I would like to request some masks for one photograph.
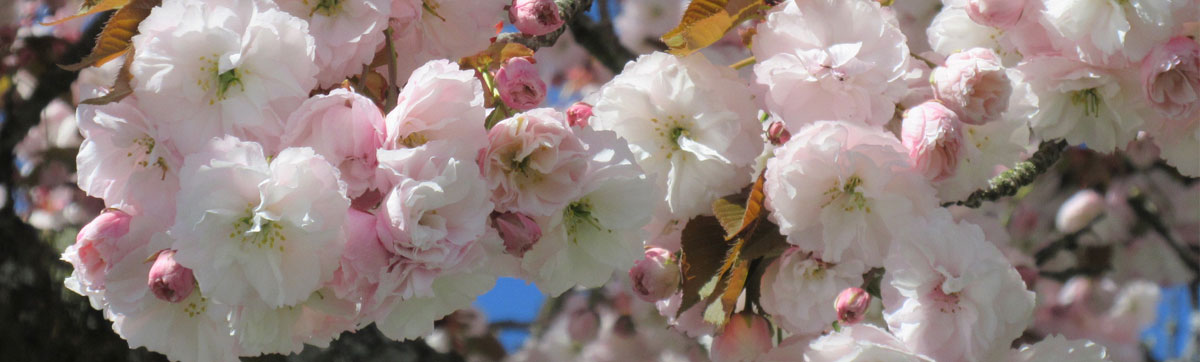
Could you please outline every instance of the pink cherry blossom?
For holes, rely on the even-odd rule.
[[[434,60],[414,70],[406,85],[399,94],[397,105],[385,118],[386,133],[383,149],[398,149],[419,147],[430,142],[453,142],[458,145],[456,156],[462,159],[473,159],[487,143],[487,130],[483,127],[486,114],[483,97],[483,88],[473,71],[461,70],[458,65],[446,60]]]
[[[886,124],[893,115],[896,103],[904,95],[905,83],[896,81],[905,76],[909,60],[909,49],[893,15],[883,10],[878,2],[867,0],[806,0],[785,2],[768,13],[766,21],[758,26],[752,49],[757,62],[754,67],[756,93],[766,109],[787,124],[789,130],[796,134],[804,125],[821,120],[841,120],[876,126]]]
[[[377,176],[387,191],[377,215],[376,229],[385,250],[395,255],[389,262],[391,267],[381,282],[379,299],[393,293],[403,298],[433,296],[432,284],[440,274],[472,267],[470,263],[481,251],[476,243],[485,234],[488,217],[494,207],[488,197],[486,185],[473,159],[460,159],[455,157],[454,145],[449,143],[436,143],[422,148],[380,151],[378,155],[380,166]]]
[[[930,101],[905,111],[901,136],[914,168],[928,179],[935,182],[947,179],[954,175],[966,150],[962,124],[955,113],[938,102]]]
[[[175,250],[161,250],[158,254],[150,270],[148,278],[148,286],[156,297],[167,302],[176,303],[188,298],[195,287],[194,277],[191,270],[178,264],[174,259]]]
[[[552,0],[514,0],[509,7],[509,20],[515,27],[523,33],[535,36],[543,35],[551,32],[563,26],[564,22],[559,13],[559,6]]]
[[[678,290],[681,276],[679,267],[673,259],[672,254],[665,249],[657,248],[648,248],[645,253],[645,258],[637,262],[629,272],[629,276],[636,296],[646,302],[653,302],[668,298]]]
[[[541,237],[541,232],[540,228],[535,221],[525,214],[510,212],[493,213],[491,218],[493,227],[497,230],[501,238],[504,242],[505,252],[518,258],[521,257],[534,246]]]
[[[967,124],[980,125],[997,120],[1008,107],[1009,96],[1012,92],[1012,87],[999,57],[993,50],[982,48],[973,48],[948,56],[944,65],[933,70],[932,80],[934,87],[934,97],[956,113]]]
[[[376,150],[382,146],[385,134],[384,116],[370,99],[344,89],[337,89],[326,95],[317,95],[304,102],[287,120],[282,143],[284,147],[309,147],[339,169],[341,178],[347,185],[350,198],[359,196],[371,188],[377,162],[375,156]]]
[[[751,314],[737,314],[730,318],[724,329],[713,340],[710,356],[714,362],[747,362],[754,361],[772,347],[772,337],[767,321],[760,316]]]
[[[1026,0],[969,0],[967,3],[967,12],[971,19],[980,24],[998,28],[1008,28],[1014,25],[1021,19],[1025,6]]]
[[[543,216],[558,212],[570,201],[579,196],[584,174],[587,170],[589,158],[586,147],[567,123],[563,114],[553,109],[539,108],[513,116],[498,123],[489,130],[487,148],[479,153],[478,162],[492,192],[492,199],[498,211],[511,211]]]
[[[537,69],[527,57],[515,57],[506,61],[495,74],[496,87],[504,103],[512,109],[523,111],[535,108],[545,99],[546,91],[546,84],[540,79]]]
[[[819,253],[824,261],[835,263],[856,260],[871,266],[881,266],[894,230],[929,212],[935,205],[932,188],[920,175],[910,171],[909,160],[903,145],[893,135],[880,130],[845,122],[822,121],[806,126],[792,136],[791,140],[775,151],[775,157],[768,160],[765,186],[766,208],[772,212],[770,216],[780,227],[780,232],[787,236],[789,242],[807,250]]]
[[[589,120],[592,116],[592,105],[582,102],[576,102],[566,110],[568,124],[573,127],[579,127],[583,128],[588,126]]]

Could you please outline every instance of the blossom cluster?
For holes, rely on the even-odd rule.
[[[361,1],[301,2],[167,0],[140,24],[131,55],[132,95],[112,104],[79,106],[78,117],[84,138],[78,157],[79,186],[91,196],[103,199],[108,209],[86,226],[62,257],[75,267],[67,287],[90,298],[132,347],[143,346],[178,360],[232,360],[239,356],[298,352],[304,344],[326,345],[341,333],[375,323],[385,335],[398,339],[418,338],[432,332],[434,321],[469,304],[501,275],[522,276],[555,295],[575,285],[600,286],[617,270],[627,270],[641,254],[640,228],[648,220],[655,192],[624,141],[609,132],[571,125],[565,112],[537,107],[541,96],[517,104],[504,93],[510,109],[524,109],[486,128],[485,88],[474,70],[440,58],[459,58],[485,48],[489,33],[446,27],[441,18],[472,19],[468,24],[483,24],[502,15],[502,4],[471,1],[412,2]],[[367,67],[384,41],[425,46],[402,54],[407,79],[390,112],[342,82]],[[500,88],[531,77],[511,60],[495,74]],[[395,40],[383,38],[389,24],[395,31]]]
[[[412,339],[434,334],[434,322],[469,305],[501,276],[521,278],[564,301],[544,333],[516,355],[518,360],[567,359],[620,360],[705,358],[678,334],[705,339],[711,360],[797,360],[1020,361],[1134,359],[1137,335],[1124,327],[1150,324],[1159,286],[1196,278],[1168,245],[1199,246],[1200,161],[1200,0],[929,0],[886,6],[872,0],[788,0],[756,10],[763,15],[703,51],[682,55],[656,51],[643,35],[666,32],[652,24],[628,25],[619,40],[642,54],[611,76],[594,70],[567,82],[546,77],[581,61],[565,34],[557,47],[495,59],[496,24],[508,21],[528,36],[555,34],[568,18],[553,1],[451,0],[163,0],[139,25],[126,59],[86,71],[130,78],[130,95],[111,103],[79,105],[75,118],[83,136],[77,159],[78,187],[105,206],[62,255],[74,268],[65,285],[88,299],[129,343],[184,361],[231,360],[268,353],[295,353],[374,323],[390,339]],[[735,313],[718,318],[683,287],[691,278],[685,228],[714,213],[713,203],[738,193],[762,193],[763,223],[775,226],[782,246],[757,261]],[[1059,185],[1035,186],[1046,193],[978,208],[946,207],[989,187],[1043,145],[1060,140],[1077,150],[1127,154],[1146,170],[1160,157],[1166,162],[1144,177],[1126,177],[1051,203]],[[1054,237],[1071,238],[1071,248],[1120,245],[1114,275],[1037,282],[1040,276],[1090,267],[1055,249]],[[617,26],[666,11],[685,8],[680,1],[626,2]],[[1160,211],[1170,219],[1158,234],[1132,233],[1140,213]],[[587,93],[582,101],[559,109],[543,106],[552,88]],[[607,305],[591,304],[580,290],[606,286]],[[636,323],[664,323],[675,331],[634,329]],[[88,97],[109,95],[113,87],[90,87]],[[670,341],[672,346],[650,350],[647,339]],[[753,67],[727,65],[752,55]],[[1143,191],[1173,189],[1174,198]],[[1023,338],[1032,329],[1044,340]]]

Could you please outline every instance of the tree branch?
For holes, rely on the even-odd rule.
[[[505,33],[498,36],[495,42],[509,42],[521,44],[533,50],[554,45],[562,34],[569,28],[576,42],[584,48],[607,68],[614,73],[620,72],[624,65],[635,58],[635,54],[628,49],[621,45],[610,22],[604,21],[597,22],[588,17],[585,12],[592,7],[592,0],[556,0],[565,25],[548,34],[538,36],[534,36],[518,33]],[[608,9],[600,9],[601,13],[605,13]]]
[[[1189,269],[1196,274],[1200,274],[1200,262],[1197,261],[1200,257],[1190,252],[1176,241],[1171,232],[1163,222],[1159,216],[1152,211],[1149,202],[1144,194],[1137,194],[1127,199],[1128,204],[1134,212],[1138,219],[1150,226],[1150,228],[1160,235],[1186,266]]]
[[[518,32],[510,33],[504,33],[497,36],[496,42],[506,42],[522,44],[532,50],[536,50],[542,47],[548,47],[554,45],[559,37],[566,31],[567,27],[576,17],[587,17],[583,13],[587,11],[592,5],[592,0],[557,0],[555,1],[559,8],[559,13],[564,22],[563,26],[549,33],[539,36],[532,36]]]
[[[1031,183],[1041,174],[1050,168],[1060,157],[1067,144],[1064,140],[1048,140],[1041,143],[1037,151],[1026,161],[1017,164],[1013,168],[990,180],[988,188],[975,191],[965,200],[943,203],[943,207],[957,205],[975,208],[981,206],[984,201],[994,201],[1000,198],[1014,195],[1022,187]]]

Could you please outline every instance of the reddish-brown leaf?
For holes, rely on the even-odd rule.
[[[152,9],[160,4],[162,0],[133,0],[118,9],[111,17],[99,36],[91,53],[78,63],[62,66],[66,70],[79,70],[91,66],[100,66],[126,53],[132,46],[131,40],[138,32],[138,26],[150,13]]]

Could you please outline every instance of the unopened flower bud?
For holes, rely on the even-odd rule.
[[[588,126],[588,122],[592,114],[592,105],[582,102],[577,102],[566,110],[566,113],[569,125],[573,127],[579,127],[584,128]]]
[[[772,348],[771,333],[767,321],[761,316],[745,313],[740,313],[732,316],[720,334],[714,337],[710,351],[710,359],[715,362],[736,361],[753,361],[761,355]]]
[[[1006,29],[1016,25],[1022,15],[1027,0],[969,0],[967,6],[967,13],[971,20],[979,24],[1002,29]]]
[[[172,303],[180,302],[190,296],[195,286],[193,273],[190,269],[178,264],[174,258],[175,250],[164,250],[159,252],[149,272],[148,285],[155,296],[162,300]]]
[[[534,64],[527,57],[514,57],[506,61],[496,73],[495,83],[502,100],[508,107],[520,111],[525,111],[535,108],[544,100],[546,93],[546,85],[541,79]]]
[[[787,142],[791,136],[785,125],[781,122],[776,121],[770,124],[767,130],[767,137],[769,142],[774,145],[781,145]]]
[[[541,237],[542,233],[538,224],[530,217],[522,213],[508,212],[502,213],[493,213],[493,222],[504,243],[506,253],[520,258],[536,244]]]
[[[955,175],[960,161],[965,153],[965,139],[962,131],[963,127],[957,115],[939,102],[929,101],[905,111],[901,133],[902,143],[908,150],[914,169],[932,181],[940,181]]]
[[[586,308],[581,308],[570,313],[567,323],[567,329],[569,337],[574,341],[579,342],[586,342],[592,340],[597,336],[599,329],[599,316],[596,312]]]
[[[559,6],[552,0],[514,0],[509,8],[509,21],[520,31],[528,35],[539,36],[549,33],[563,26],[564,22],[559,13]]]
[[[1094,190],[1086,189],[1078,192],[1069,198],[1059,209],[1056,218],[1056,226],[1059,231],[1065,233],[1073,233],[1082,229],[1103,213],[1105,208],[1105,201],[1104,197]]]
[[[653,302],[670,297],[678,288],[680,281],[680,273],[679,269],[672,260],[672,255],[669,251],[659,248],[650,248],[645,251],[645,258],[636,262],[629,272],[635,294],[644,301]]]
[[[838,319],[843,325],[851,325],[856,324],[863,319],[866,311],[870,305],[871,297],[865,290],[855,287],[851,287],[843,290],[838,296],[835,302],[835,307],[837,311]]]
[[[112,209],[101,214],[95,218],[81,229],[77,235],[76,243],[81,243],[85,241],[115,240],[125,236],[129,231],[130,222],[132,218],[130,215],[120,210]]]

